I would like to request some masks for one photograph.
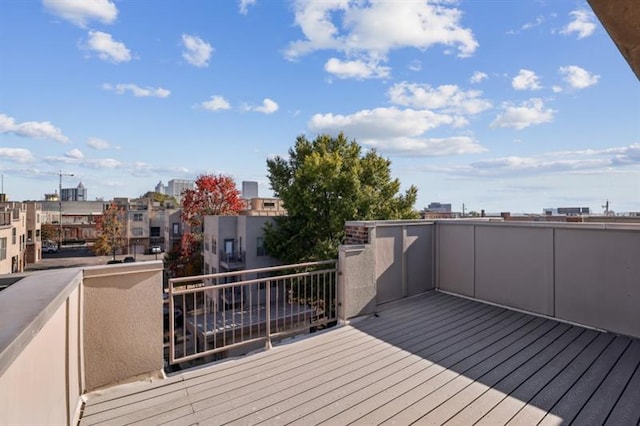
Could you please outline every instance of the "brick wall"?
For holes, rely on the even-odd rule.
[[[368,229],[363,226],[345,226],[345,245],[362,244],[369,244],[369,238]]]

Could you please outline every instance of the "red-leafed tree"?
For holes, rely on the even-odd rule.
[[[199,175],[195,182],[195,189],[184,191],[182,195],[182,219],[186,225],[182,237],[178,262],[183,266],[177,269],[184,271],[201,271],[202,258],[201,258],[203,218],[207,215],[237,215],[244,207],[240,194],[233,179],[225,175]],[[174,270],[176,265],[169,265],[170,269]]]

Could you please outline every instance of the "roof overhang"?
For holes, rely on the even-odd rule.
[[[591,7],[603,25],[634,72],[637,78],[640,80],[640,0],[588,0]]]

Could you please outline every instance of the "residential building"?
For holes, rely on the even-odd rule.
[[[273,218],[269,216],[242,216],[204,216],[203,246],[204,264],[205,273],[213,273],[261,268],[281,264],[278,260],[269,256],[266,252],[264,245],[264,228],[267,223],[273,223]]]
[[[41,225],[42,225],[42,204],[38,202],[24,202],[27,208],[26,226],[27,230],[26,251],[26,263],[29,264],[40,262],[42,256]]]
[[[42,208],[42,224],[51,224],[62,229],[62,242],[81,241],[88,243],[93,243],[97,238],[96,219],[102,216],[104,209],[110,203],[102,201],[64,201],[61,203],[57,201],[45,201],[41,202]]]
[[[245,209],[239,214],[249,216],[282,216],[287,214],[283,201],[278,198],[257,198],[245,199]]]
[[[0,205],[0,274],[7,274],[20,273],[24,270],[27,260],[26,254],[27,216],[27,205],[19,202],[2,202]]]
[[[449,203],[432,202],[427,206],[426,210],[427,212],[442,213],[451,213],[452,209],[452,205]]]
[[[167,211],[163,217],[164,229],[163,236],[164,234],[165,250],[167,251],[179,249],[183,232],[184,226],[181,215],[183,210],[179,210],[173,210]]]
[[[589,207],[559,207],[557,208],[547,208],[543,209],[543,214],[550,216],[569,216],[588,215],[592,214]]]

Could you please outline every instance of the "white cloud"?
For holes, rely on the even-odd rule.
[[[450,6],[451,2],[430,0],[397,2],[332,0],[319,2],[299,1],[295,3],[295,21],[304,34],[304,38],[290,43],[285,53],[287,58],[294,59],[318,50],[334,50],[345,54],[345,63],[356,60],[369,64],[376,64],[387,61],[387,54],[394,49],[413,48],[423,50],[436,45],[443,45],[449,48],[455,47],[458,51],[458,56],[465,57],[474,53],[478,44],[471,30],[461,26],[461,11]]]
[[[106,150],[110,148],[111,146],[109,142],[98,138],[93,137],[89,137],[86,143],[87,145],[88,146],[96,150]]]
[[[552,85],[552,91],[555,93],[559,93],[563,92],[563,88],[562,87],[558,85],[554,85],[553,87]]]
[[[553,121],[555,111],[545,107],[542,99],[537,98],[533,98],[518,105],[514,105],[506,102],[503,106],[503,110],[490,125],[491,127],[512,128],[520,130],[530,126],[549,122]]]
[[[268,98],[265,98],[262,105],[258,107],[253,108],[254,111],[259,112],[266,114],[271,114],[277,111],[279,108],[278,104],[274,101]]]
[[[84,155],[79,149],[75,148],[65,153],[65,156],[72,159],[81,160],[84,158]]]
[[[336,58],[330,58],[325,64],[324,68],[328,73],[332,74],[341,79],[350,78],[360,79],[379,78],[388,78],[390,74],[390,68],[388,67],[381,66],[376,62],[365,62],[361,60],[343,61]]]
[[[536,73],[530,70],[521,69],[516,77],[513,78],[512,83],[513,88],[517,90],[537,90],[541,89],[539,82],[539,78]]]
[[[43,0],[43,6],[53,14],[74,24],[85,29],[89,21],[95,20],[107,24],[113,23],[116,19],[118,14],[118,10],[113,2],[109,0]]]
[[[199,105],[203,108],[212,111],[227,110],[231,108],[229,103],[223,96],[213,95],[208,101],[204,101]]]
[[[131,83],[125,84],[116,84],[116,86],[106,83],[102,86],[104,90],[113,91],[118,94],[123,94],[129,90],[135,97],[150,97],[165,98],[169,96],[171,92],[169,90],[162,88],[155,88],[147,87],[143,88]]]
[[[244,15],[248,14],[248,10],[249,6],[251,6],[255,5],[256,1],[257,0],[240,0],[239,3],[239,12]]]
[[[592,35],[596,28],[595,19],[595,15],[591,11],[585,10],[576,10],[569,13],[572,18],[574,19],[561,30],[561,34],[570,35],[576,32],[578,40]]]
[[[559,173],[566,174],[595,174],[605,172],[610,173],[615,169],[630,166],[640,166],[640,142],[628,146],[594,150],[565,151],[561,152],[550,152],[528,157],[516,156],[503,157],[475,162],[465,165],[459,165],[448,167],[433,168],[432,170],[454,174],[481,177],[494,177],[528,175],[555,174]]]
[[[563,79],[572,89],[583,89],[596,84],[601,76],[596,75],[582,68],[577,66],[571,65],[572,66],[561,67],[559,72],[563,75]]]
[[[31,162],[35,159],[32,154],[29,150],[20,148],[0,148],[0,158],[7,158],[13,161],[20,163],[26,163]]]
[[[458,137],[442,138],[395,138],[384,140],[364,140],[358,141],[363,143],[389,155],[404,156],[420,156],[425,157],[454,155],[473,154],[485,152],[486,148],[481,145],[474,138],[463,136]]]
[[[96,159],[86,160],[83,164],[87,166],[102,169],[114,169],[122,167],[122,163],[114,159],[109,158],[105,159]]]
[[[375,140],[403,137],[415,137],[443,125],[450,125],[454,123],[454,119],[451,115],[439,114],[426,110],[400,109],[394,108],[379,108],[371,110],[363,110],[350,115],[316,114],[310,119],[309,126],[311,130],[321,133],[337,133],[341,131],[358,139]]]
[[[182,34],[182,39],[183,45],[185,49],[182,55],[185,60],[190,64],[196,67],[207,67],[212,53],[214,49],[210,44],[199,37],[186,34]]]
[[[409,64],[408,68],[412,71],[413,71],[417,72],[422,70],[422,65],[421,61],[417,60],[414,60]]]
[[[486,73],[477,71],[476,70],[470,79],[470,83],[475,84],[479,83],[484,80],[487,79],[488,79],[488,75]]]
[[[16,123],[15,119],[4,114],[0,114],[0,133],[12,133],[19,136],[37,139],[50,139],[62,143],[67,143],[70,139],[63,134],[61,130],[47,121],[43,122],[31,122]]]
[[[115,41],[110,34],[98,31],[89,31],[88,36],[89,36],[86,47],[90,50],[96,52],[99,58],[103,60],[115,63],[126,62],[130,61],[132,58],[130,50],[121,42]]]
[[[455,85],[444,85],[434,88],[427,84],[418,84],[405,82],[401,82],[392,86],[388,92],[391,102],[400,105],[420,109],[441,110],[442,112],[463,114],[468,115],[475,115],[492,107],[491,103],[481,98],[482,92],[474,90],[465,92]]]

